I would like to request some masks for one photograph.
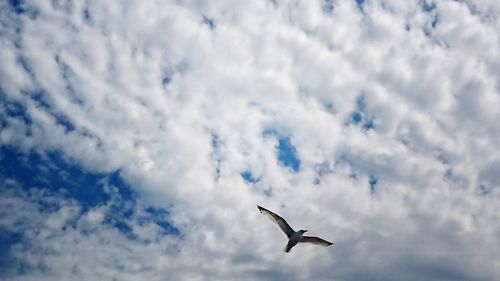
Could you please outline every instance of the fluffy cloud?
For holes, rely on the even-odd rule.
[[[94,174],[117,172],[139,195],[135,214],[148,207],[169,207],[169,221],[180,233],[163,235],[159,228],[142,226],[138,217],[128,218],[134,238],[113,228],[105,220],[115,199],[86,211],[79,202],[57,195],[43,196],[19,187],[3,192],[2,211],[13,207],[20,211],[8,220],[2,215],[2,227],[24,235],[10,250],[17,264],[28,264],[27,269],[9,272],[9,280],[74,279],[129,279],[214,280],[253,279],[280,280],[491,280],[500,276],[496,247],[499,243],[500,226],[495,208],[499,203],[500,124],[499,4],[495,1],[377,1],[218,1],[210,4],[191,1],[101,3],[96,1],[11,1],[0,5],[1,145],[27,153],[59,152],[66,161]],[[294,226],[336,241],[334,248],[297,247],[290,256],[279,251],[286,241],[275,227],[258,214],[255,204],[261,204],[280,213]],[[281,142],[289,140],[301,165],[295,170],[281,163]],[[57,208],[45,211],[40,201],[57,200]],[[246,182],[241,173],[251,175],[255,180]]]

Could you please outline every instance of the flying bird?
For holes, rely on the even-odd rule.
[[[260,212],[267,215],[279,226],[281,230],[285,233],[289,240],[285,248],[285,252],[289,253],[295,245],[299,243],[311,243],[319,245],[326,247],[335,244],[325,240],[318,237],[311,236],[307,236],[303,235],[307,230],[294,231],[284,219],[278,215],[262,207],[257,205]]]

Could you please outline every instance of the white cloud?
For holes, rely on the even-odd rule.
[[[75,201],[51,213],[43,227],[48,236],[34,235],[29,245],[41,244],[41,250],[30,253],[18,245],[19,261],[35,264],[43,259],[43,266],[20,276],[10,275],[11,280],[72,279],[140,279],[207,280],[260,279],[333,280],[431,280],[491,280],[499,277],[498,256],[493,250],[499,242],[500,226],[494,208],[499,202],[499,177],[495,170],[500,160],[499,86],[499,6],[496,1],[443,1],[366,1],[361,9],[352,1],[333,1],[333,11],[322,9],[323,1],[264,1],[200,3],[196,1],[105,3],[89,1],[61,2],[31,1],[24,4],[25,13],[17,15],[4,3],[0,13],[0,72],[2,97],[0,143],[22,150],[61,151],[64,158],[90,171],[104,173],[120,169],[122,177],[140,194],[145,205],[171,206],[171,220],[180,231],[182,239],[159,236],[157,228],[134,223],[132,229],[142,239],[158,238],[146,244],[128,239],[102,223],[108,210],[102,206],[84,214]],[[284,239],[274,226],[259,215],[255,207],[258,202],[289,217],[292,225],[336,241],[334,248],[297,247],[290,256],[280,252]],[[282,166],[277,159],[276,139],[264,137],[263,132],[270,129],[290,138],[302,163],[298,174]],[[38,215],[27,211],[37,204],[17,193],[9,197],[23,211],[15,219],[28,218],[27,230],[42,223]],[[368,131],[349,121],[356,109],[375,126]],[[254,185],[245,184],[239,173],[248,170],[260,180]],[[318,165],[323,163],[332,169],[315,185]],[[59,230],[72,219],[79,222],[74,230]],[[368,182],[371,175],[378,179],[375,192],[371,192]],[[215,26],[212,30],[203,21],[203,16],[213,19]],[[211,146],[214,134],[221,141],[217,150]],[[423,2],[436,5],[431,11],[424,11]],[[360,97],[364,98],[364,108],[357,108]],[[24,114],[11,113],[16,105]],[[92,229],[91,235],[82,234],[87,227]],[[48,258],[43,249],[54,251]],[[15,222],[1,221],[8,226]]]

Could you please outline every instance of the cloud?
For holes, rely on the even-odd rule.
[[[172,259],[168,252],[176,252],[179,237],[176,233],[171,227],[161,223],[165,215],[160,211],[144,207],[139,203],[132,200],[126,200],[120,196],[116,187],[105,185],[112,198],[106,203],[85,209],[79,202],[64,195],[46,188],[36,188],[26,189],[12,179],[2,183],[3,188],[2,192],[0,222],[4,235],[12,237],[14,241],[2,255],[5,262],[2,266],[2,278],[9,280],[36,280],[64,279],[81,280],[90,278],[105,279],[114,278],[130,280],[145,276],[151,276],[154,280],[158,279],[158,270],[166,270],[160,268],[159,261]],[[6,212],[8,210],[15,210],[14,214]]]
[[[266,1],[201,3],[194,1],[103,3],[92,1],[53,2],[35,1],[10,1],[0,5],[0,98],[0,144],[14,152],[11,159],[33,165],[35,156],[59,155],[55,165],[43,169],[26,168],[47,181],[29,181],[27,174],[2,172],[2,229],[23,235],[3,240],[9,249],[8,263],[17,265],[4,276],[10,280],[73,279],[155,279],[281,280],[491,280],[499,276],[496,248],[500,231],[495,207],[499,202],[499,177],[495,170],[499,162],[500,112],[498,5],[496,1]],[[255,204],[264,205],[288,218],[291,225],[337,242],[333,248],[297,247],[290,256],[279,252],[286,241],[273,225],[258,215]],[[123,185],[93,179],[95,203],[78,197],[81,181],[56,181],[65,170],[70,176],[80,173],[120,179]],[[5,215],[10,208],[20,210],[12,217]],[[127,199],[124,185],[133,191]],[[55,181],[61,190],[54,190]]]

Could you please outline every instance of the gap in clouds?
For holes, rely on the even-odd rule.
[[[21,119],[28,127],[29,130],[33,122],[28,112],[28,106],[34,106],[42,110],[47,114],[54,118],[58,125],[63,126],[65,133],[76,131],[76,127],[68,116],[61,111],[55,110],[49,94],[42,89],[26,90],[21,91],[22,95],[28,98],[22,102],[10,99],[0,88],[0,101],[2,101],[6,113],[8,117],[13,117]],[[75,104],[82,105],[82,101],[78,99],[74,89],[68,81],[68,72],[72,70],[57,57],[56,58],[57,63],[60,68],[66,83],[65,87],[67,92],[71,99]],[[31,67],[24,57],[19,57],[18,62],[29,75],[33,81],[36,81]],[[26,100],[30,103],[34,104],[27,104]]]
[[[360,126],[364,131],[367,131],[371,130],[375,128],[374,119],[374,118],[367,113],[366,108],[366,101],[364,96],[361,96],[357,99],[356,104],[356,111],[352,112],[349,119],[346,123],[347,125],[351,124],[356,126]]]
[[[289,167],[295,172],[298,172],[300,168],[300,160],[297,155],[296,149],[292,144],[289,137],[280,137],[278,140],[278,159],[284,166]]]
[[[24,1],[22,0],[8,0],[9,3],[11,7],[17,14],[21,14],[25,12],[25,8]]]
[[[4,146],[0,150],[0,173],[3,178],[9,178],[15,180],[25,188],[43,188],[55,191],[61,190],[64,193],[80,202],[84,208],[90,208],[104,203],[109,200],[109,195],[103,188],[101,182],[105,180],[118,187],[119,192],[122,197],[129,200],[135,196],[132,190],[119,178],[119,171],[107,175],[101,174],[94,174],[83,171],[77,167],[67,163],[58,152],[51,152],[44,154],[32,152],[26,154],[18,151],[13,148]]]
[[[51,192],[60,193],[67,197],[78,201],[84,211],[93,207],[104,204],[111,199],[110,194],[104,187],[104,183],[117,187],[116,189],[123,200],[132,200],[136,195],[125,182],[122,181],[119,175],[119,170],[110,174],[96,174],[87,172],[82,170],[78,167],[70,164],[64,160],[59,152],[50,152],[43,154],[33,152],[25,153],[18,151],[11,147],[5,146],[0,148],[0,175],[2,179],[6,179],[13,180],[26,190],[33,189],[42,189]]]
[[[117,202],[120,198],[116,190],[111,187],[110,194],[112,198],[106,204],[84,211],[79,202],[61,193],[47,189],[25,189],[11,179],[2,179],[0,194],[0,249],[0,279],[7,280],[37,276],[50,279],[61,278],[61,274],[70,273],[73,279],[80,275],[86,278],[92,275],[102,276],[103,272],[119,273],[126,277],[137,272],[137,267],[150,268],[156,261],[151,262],[147,259],[136,259],[144,254],[144,248],[148,248],[153,255],[165,257],[170,250],[177,251],[173,242],[177,243],[181,234],[167,222],[169,214],[166,210],[145,207],[140,204],[133,204],[129,201]],[[109,216],[120,217],[121,225],[109,224]],[[129,205],[122,211],[117,213],[114,208],[121,205]],[[127,217],[123,216],[124,211],[133,213]],[[124,233],[122,225],[126,225],[128,231]]]
[[[421,1],[420,6],[423,12],[427,15],[428,19],[426,23],[422,28],[423,34],[427,37],[432,37],[432,33],[436,28],[439,22],[439,15],[436,3],[434,2],[429,3],[427,0],[423,0],[425,1]]]
[[[5,268],[11,266],[12,262],[9,255],[8,254],[11,249],[12,246],[20,242],[22,238],[22,234],[20,233],[15,232],[11,231],[5,227],[1,226],[0,227],[0,269]],[[1,277],[3,275],[1,274],[0,274]]]
[[[30,220],[15,212],[16,205],[10,205],[12,194],[22,194],[14,197],[25,197],[35,201],[30,202],[31,207],[49,215],[55,214],[69,204],[78,207],[74,219],[65,223],[63,230],[67,228],[74,229],[84,216],[93,213],[102,213],[102,226],[110,227],[115,229],[128,239],[140,239],[136,224],[140,227],[146,227],[151,224],[155,225],[161,235],[181,235],[180,231],[170,223],[168,210],[163,208],[143,206],[138,202],[138,194],[132,190],[130,186],[121,179],[120,170],[107,174],[90,173],[64,160],[60,152],[50,152],[42,154],[34,152],[23,153],[10,146],[1,146],[0,151],[0,181],[2,185],[0,192],[0,197],[5,199],[0,204],[0,264],[0,268],[8,267],[12,261],[9,250],[14,246],[26,240],[25,234],[37,230],[28,222],[22,222],[23,227],[19,229],[19,223],[24,220]],[[35,194],[43,194],[36,198]],[[83,234],[88,233],[83,229]]]
[[[300,168],[301,162],[297,155],[297,151],[294,145],[292,144],[289,136],[283,136],[279,134],[277,130],[273,129],[268,129],[263,132],[263,137],[271,137],[276,139],[278,143],[276,147],[277,149],[277,157],[280,164],[291,169],[295,173],[299,172]]]
[[[240,172],[241,177],[248,183],[253,184],[257,183],[259,180],[259,178],[254,177],[254,175],[249,171],[245,171],[241,173]]]

